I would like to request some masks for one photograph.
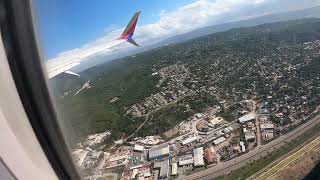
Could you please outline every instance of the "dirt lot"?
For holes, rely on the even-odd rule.
[[[294,180],[300,180],[304,178],[315,166],[319,161],[320,163],[320,146],[317,146],[312,150],[296,161],[292,163],[286,168],[282,170],[275,176],[269,179],[276,180],[289,180],[287,179]]]
[[[164,136],[169,139],[170,138],[171,138],[177,134],[178,133],[178,129],[177,128],[174,128],[170,129],[162,134],[164,135]]]

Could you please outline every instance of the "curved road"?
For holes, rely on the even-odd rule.
[[[316,124],[320,123],[320,115],[317,115],[317,116],[305,123],[301,125],[292,131],[274,140],[267,144],[253,150],[245,154],[228,161],[224,162],[224,163],[217,166],[212,167],[196,173],[192,174],[188,176],[180,177],[187,180],[192,179],[212,179],[216,177],[224,175],[229,172],[233,170],[235,170],[243,166],[244,166],[250,162],[260,159],[261,157],[268,156],[268,153],[270,153],[274,151],[286,143],[289,142],[294,139],[298,136],[304,133],[311,128]]]

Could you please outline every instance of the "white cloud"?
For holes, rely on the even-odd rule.
[[[262,3],[266,0],[256,0],[255,3],[258,4]]]
[[[272,7],[278,7],[280,10],[282,5],[282,11],[288,11],[293,9],[297,9],[306,3],[298,0],[283,0],[285,1],[277,0],[199,0],[181,7],[180,7],[173,11],[161,10],[159,14],[160,19],[154,23],[138,26],[135,33],[134,38],[138,43],[144,46],[160,41],[171,36],[188,32],[201,27],[245,18],[246,17],[254,17],[260,15],[276,12]],[[113,30],[102,37],[86,44],[79,48],[60,53],[54,60],[67,59],[78,57],[84,59],[85,56],[93,56],[97,53],[102,53],[107,54],[116,53],[120,48],[122,51],[134,47],[128,44],[123,44],[116,48],[107,50],[102,48],[119,36],[124,28]],[[308,4],[312,6],[320,0],[315,0]],[[143,18],[143,11],[142,13],[140,18]],[[100,49],[103,52],[96,51]],[[283,2],[288,1],[287,4]]]
[[[166,10],[161,10],[159,14],[159,16],[161,16],[165,14],[166,12]]]

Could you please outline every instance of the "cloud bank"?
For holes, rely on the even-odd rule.
[[[199,0],[181,7],[180,7],[173,11],[161,10],[159,14],[159,20],[153,23],[139,26],[136,29],[134,39],[143,46],[151,45],[172,36],[185,33],[202,27],[234,21],[241,20],[268,14],[283,12],[311,7],[320,4],[320,0],[310,0],[306,1],[296,0]],[[97,55],[111,55],[116,53],[120,53],[129,49],[136,48],[127,43],[122,44],[114,48],[106,50],[103,47],[108,44],[120,35],[124,28],[120,28],[109,32],[104,36],[86,44],[81,47],[60,53],[56,58],[51,59],[53,61],[66,61],[77,58],[83,60],[89,59]],[[114,26],[110,27],[106,27],[106,32],[114,28]],[[143,11],[142,13],[140,18],[143,18]],[[97,51],[97,49],[103,49],[102,51]]]

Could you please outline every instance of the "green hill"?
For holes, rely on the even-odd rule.
[[[116,139],[122,136],[132,133],[140,124],[145,118],[139,118],[133,119],[125,115],[126,110],[133,104],[142,100],[151,94],[160,91],[155,86],[160,78],[156,76],[151,76],[153,69],[157,70],[164,67],[177,63],[183,64],[191,71],[194,76],[199,78],[199,83],[206,85],[214,85],[227,92],[231,92],[232,88],[241,89],[245,89],[249,87],[251,83],[259,79],[254,71],[244,71],[244,69],[254,69],[256,60],[277,52],[277,47],[293,46],[305,42],[320,39],[320,19],[302,19],[261,25],[247,28],[238,28],[223,32],[212,34],[185,42],[180,44],[171,45],[138,54],[134,57],[127,57],[103,64],[86,70],[80,73],[82,79],[55,79],[50,82],[50,85],[56,98],[56,102],[59,113],[70,141],[75,142],[80,138],[90,133],[95,133],[108,130],[112,130],[112,139]],[[73,95],[87,80],[91,80],[91,88],[83,91],[77,95]],[[153,134],[151,132],[161,132],[167,128],[148,126],[148,132],[144,131],[143,135]],[[67,95],[63,98],[57,98],[68,90],[72,90],[72,94]],[[220,74],[222,78],[218,78],[213,82],[209,77]],[[120,99],[114,103],[108,103],[114,96]],[[300,58],[290,60],[290,63],[300,63]],[[167,116],[159,115],[160,118],[153,118],[159,121]],[[293,50],[295,52],[302,52],[300,47]],[[223,93],[219,97],[228,99]],[[315,71],[312,67],[307,67],[312,70]],[[246,78],[238,80],[242,76]],[[176,121],[177,123],[184,119],[181,119]],[[318,66],[320,63],[313,63]],[[216,66],[211,66],[216,62]]]

